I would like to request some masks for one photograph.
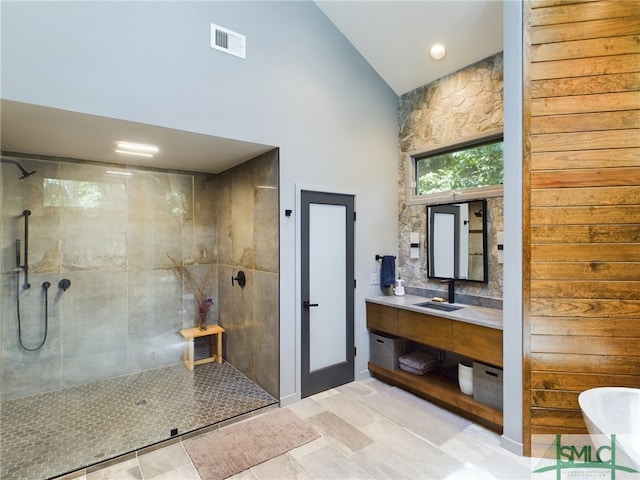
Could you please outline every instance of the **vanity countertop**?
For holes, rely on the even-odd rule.
[[[503,314],[502,310],[458,303],[452,304],[463,308],[449,312],[418,306],[416,304],[432,300],[432,298],[413,295],[395,296],[383,295],[365,298],[365,301],[378,304],[431,315],[458,321],[487,327],[502,330],[503,328]],[[443,305],[452,305],[447,303],[443,303]]]

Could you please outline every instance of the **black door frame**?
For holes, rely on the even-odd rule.
[[[354,212],[355,196],[346,194],[301,190],[301,298],[299,299],[301,307],[301,394],[302,398],[354,380],[355,360],[354,331],[354,299],[355,293],[354,244],[355,216]],[[347,256],[344,283],[346,295],[346,319],[345,362],[310,372],[310,320],[313,303],[312,293],[309,284],[309,234],[310,220],[309,216],[311,204],[344,205],[346,209],[345,219]]]

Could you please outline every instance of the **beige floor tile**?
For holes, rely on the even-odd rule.
[[[326,411],[305,420],[323,436],[327,438],[335,447],[340,449],[347,455],[357,451],[373,443],[373,440],[357,429],[330,411]]]
[[[373,478],[378,479],[390,479],[394,480],[401,479],[424,479],[424,473],[415,468],[411,465],[403,458],[380,444],[374,443],[353,454],[349,459],[359,466]]]
[[[338,394],[318,400],[318,404],[341,418],[356,428],[361,428],[374,422],[382,418],[380,414],[377,413],[372,409],[363,404],[359,399],[352,398],[340,391]]]
[[[313,399],[316,400],[322,399],[336,394],[338,393],[338,389],[330,389],[323,392],[318,393],[312,396]]]
[[[494,448],[498,448],[504,450],[501,445],[500,434],[487,428],[480,425],[474,423],[464,430],[464,434],[469,436],[479,441],[484,443],[489,444]]]
[[[183,447],[182,443],[178,443],[162,448],[140,456],[138,460],[143,477],[145,480],[154,478],[167,472],[173,471],[179,468],[192,463],[190,458]]]
[[[320,405],[314,398],[308,397],[286,407],[298,415],[300,418],[305,419],[309,417],[313,416],[325,411],[325,408]]]
[[[438,459],[447,455],[436,446],[417,436],[411,432],[404,428],[387,420],[383,420],[363,428],[363,431],[378,444],[389,451],[394,453],[420,471],[424,471],[429,464]]]
[[[76,476],[75,472],[73,472],[74,476],[72,477],[66,476],[64,475],[60,477],[57,477],[61,480],[87,480],[87,476],[84,474],[80,474],[79,472]]]
[[[317,451],[300,459],[299,463],[317,479],[329,480],[362,479],[370,479],[372,477],[354,463],[350,461],[339,451],[333,445],[329,445]]]
[[[370,376],[368,379],[361,381],[373,390],[379,392],[397,388],[397,387],[383,382],[376,379]]]
[[[481,466],[488,471],[500,473],[506,467],[506,475],[498,478],[520,478],[524,474],[526,478],[530,478],[531,470],[531,458],[520,456],[508,451],[501,446],[499,434],[477,424],[473,424],[463,432],[450,441],[442,445],[441,449],[454,458],[463,458],[467,461]],[[499,465],[494,468],[492,459],[496,459]]]
[[[86,475],[86,480],[140,480],[143,478],[139,467],[137,458],[133,458],[90,473]]]
[[[355,382],[349,383],[336,388],[337,391],[348,396],[356,398],[371,394],[375,392],[376,390],[370,386],[372,379],[366,379],[366,380]]]
[[[322,448],[329,445],[329,441],[323,437],[319,438],[299,447],[295,448],[288,453],[293,456],[297,460]]]
[[[363,403],[400,426],[407,428],[418,435],[435,444],[440,445],[455,437],[472,423],[465,419],[412,395],[397,392],[401,389],[395,389],[395,391],[379,392],[377,394],[368,396],[362,399]]]
[[[255,475],[251,469],[249,469],[232,476],[227,478],[226,480],[256,480],[257,477]]]
[[[310,480],[314,478],[292,455],[284,454],[254,467],[251,469],[257,479],[262,480],[290,480],[295,479]]]
[[[474,465],[469,463],[464,463],[454,466],[449,463],[440,461],[442,462],[434,462],[427,471],[428,478],[437,479],[458,480],[495,480],[495,477],[489,473]]]
[[[196,469],[192,464],[188,464],[174,469],[166,472],[154,477],[145,477],[145,480],[202,480],[198,473]]]
[[[496,448],[501,448],[495,442],[491,435],[479,432],[472,429],[473,425],[452,439],[440,446],[441,450],[445,452],[453,458],[462,458],[471,463],[478,464],[482,462],[496,451]]]
[[[533,477],[532,472],[530,465],[523,465],[519,460],[515,459],[508,455],[499,452],[495,452],[490,455],[482,462],[478,466],[491,474],[497,479],[514,480],[529,480]]]

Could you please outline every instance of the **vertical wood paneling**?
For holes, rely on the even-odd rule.
[[[586,1],[530,0],[525,7],[524,84],[524,183],[523,187],[524,269],[524,429],[525,453],[531,454],[531,435],[547,433],[573,433],[586,431],[576,399],[580,391],[599,386],[640,386],[640,214],[640,2],[617,0]]]

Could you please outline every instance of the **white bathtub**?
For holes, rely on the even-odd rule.
[[[578,400],[589,433],[594,436],[616,434],[617,443],[637,466],[640,467],[640,389],[619,387],[601,387],[584,391],[579,395]]]

